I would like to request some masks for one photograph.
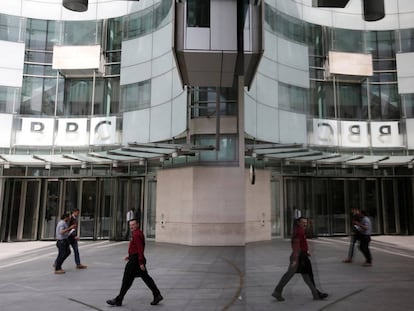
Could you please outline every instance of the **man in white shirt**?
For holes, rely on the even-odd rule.
[[[66,213],[61,216],[61,220],[58,223],[56,227],[56,238],[57,240],[56,245],[58,249],[58,255],[55,262],[55,274],[63,274],[66,272],[62,268],[62,264],[71,253],[68,240],[69,232],[77,226],[75,225],[67,226],[70,218],[69,214]]]

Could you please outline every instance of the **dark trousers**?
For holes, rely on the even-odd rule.
[[[371,240],[370,236],[368,235],[362,235],[360,239],[359,249],[363,254],[365,258],[367,263],[371,263],[372,262],[372,258],[371,253],[369,249],[369,244]]]
[[[81,264],[80,259],[79,251],[78,246],[78,242],[76,238],[76,236],[69,236],[68,238],[69,244],[70,244],[72,248],[74,253],[75,261],[76,265],[80,265]]]
[[[58,255],[55,262],[55,270],[61,270],[62,268],[62,264],[71,253],[69,246],[69,243],[67,239],[62,239],[64,240],[58,240],[56,243],[56,245],[58,249]]]
[[[151,276],[149,275],[147,271],[142,271],[139,266],[138,255],[131,255],[125,267],[123,277],[121,288],[119,294],[116,298],[118,301],[122,302],[124,297],[129,289],[132,285],[135,277],[141,277],[146,286],[151,290],[154,297],[160,295],[160,292]]]
[[[354,232],[353,234],[352,232],[351,239],[349,249],[348,255],[348,259],[351,260],[353,259],[354,253],[355,244],[360,240],[360,234]]]
[[[292,267],[292,255],[291,257],[288,269],[282,277],[277,285],[273,291],[281,294],[284,288],[291,279],[296,273],[301,273],[303,279],[306,284],[310,289],[314,298],[319,297],[319,293],[316,287],[314,279],[313,272],[310,260],[307,256],[303,256],[296,264],[296,265]]]

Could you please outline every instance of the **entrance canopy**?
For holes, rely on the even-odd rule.
[[[408,168],[412,168],[414,164],[414,155],[375,155],[353,154],[338,153],[315,150],[298,145],[268,144],[259,144],[255,145],[246,145],[246,158],[250,158],[256,161],[263,161],[268,167],[273,165],[296,166],[320,167],[363,168],[372,168],[377,169],[383,167],[399,167],[404,166]]]

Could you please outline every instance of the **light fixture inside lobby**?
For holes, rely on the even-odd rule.
[[[385,17],[384,0],[361,0],[362,4],[364,20],[369,22],[373,21],[377,21]],[[338,8],[343,8],[347,5],[350,0],[313,0],[312,7]]]
[[[63,0],[63,7],[64,7],[69,10],[77,12],[84,12],[88,10],[88,0]],[[127,1],[140,1],[138,0],[124,0]]]
[[[88,0],[63,0],[63,7],[64,7],[69,10],[77,12],[83,12],[87,11],[88,7]]]

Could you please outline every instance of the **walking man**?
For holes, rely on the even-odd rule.
[[[359,209],[357,208],[352,208],[351,211],[352,215],[351,222],[351,239],[348,253],[348,257],[342,262],[347,263],[352,263],[354,252],[355,245],[359,240],[360,242],[361,234],[359,229],[359,224],[361,220],[361,214]]]
[[[369,244],[371,240],[372,229],[372,225],[370,220],[366,211],[361,211],[361,214],[362,218],[359,224],[357,225],[359,226],[361,235],[359,247],[364,256],[366,261],[363,265],[364,266],[372,266],[372,256],[369,248]]]
[[[74,229],[70,231],[70,233],[68,237],[68,241],[71,246],[73,250],[75,259],[76,267],[78,269],[85,269],[88,267],[85,265],[81,264],[79,252],[78,243],[79,238],[77,235],[78,219],[79,213],[79,209],[75,208],[70,216],[69,225],[70,226],[75,225]]]
[[[68,226],[70,216],[66,213],[61,216],[61,219],[58,223],[56,227],[56,238],[57,240],[56,245],[58,249],[58,255],[55,261],[55,274],[63,274],[66,272],[62,268],[62,264],[71,253],[68,240],[68,236],[70,231],[75,228],[75,225]]]
[[[129,221],[129,225],[132,236],[129,244],[128,255],[125,259],[127,262],[125,266],[121,288],[119,294],[113,299],[107,300],[107,304],[114,306],[121,306],[124,298],[127,292],[133,283],[135,277],[141,277],[145,284],[152,291],[153,297],[153,301],[149,304],[153,305],[157,305],[163,298],[154,281],[148,273],[146,266],[146,259],[144,255],[145,243],[145,238],[143,233],[139,228],[136,218]]]
[[[131,207],[128,211],[126,215],[126,225],[127,227],[126,232],[124,238],[125,240],[129,240],[130,233],[129,224],[130,220],[134,219],[138,219],[135,216],[135,212],[133,208]]]
[[[312,266],[308,256],[310,256],[305,232],[308,220],[303,217],[299,217],[296,221],[291,240],[292,252],[290,258],[290,263],[287,272],[284,274],[275,288],[272,294],[278,301],[284,301],[282,294],[283,289],[294,275],[296,273],[300,273],[302,276],[304,281],[311,290],[314,300],[321,300],[326,298],[328,294],[319,291],[316,287],[313,274]]]

